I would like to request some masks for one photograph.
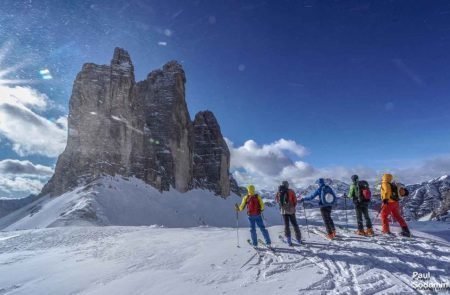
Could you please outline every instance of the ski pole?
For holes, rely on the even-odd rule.
[[[346,229],[348,233],[348,224],[347,209],[346,202],[347,196],[348,195],[344,194],[344,206],[346,221]]]
[[[239,217],[239,213],[236,209],[236,224],[237,240],[237,247],[240,248],[239,241],[239,220],[238,215]],[[236,206],[237,208],[237,203]]]
[[[302,202],[304,211],[306,224],[307,228],[308,236],[310,239],[310,235],[308,222],[307,218],[306,211],[304,203],[304,201]]]

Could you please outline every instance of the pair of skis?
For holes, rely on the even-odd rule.
[[[270,251],[274,253],[275,251],[271,245],[267,245],[265,242],[260,239],[258,239],[258,245],[254,245],[252,243],[250,239],[247,239],[248,244],[253,247],[256,251],[265,250]],[[259,247],[257,246],[260,245],[262,245]]]

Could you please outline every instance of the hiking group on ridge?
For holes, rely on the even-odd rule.
[[[278,205],[284,224],[284,232],[287,243],[292,247],[293,243],[290,226],[292,225],[295,236],[295,243],[302,244],[302,237],[296,216],[297,204],[302,203],[304,208],[304,202],[313,200],[318,197],[318,203],[326,231],[326,237],[333,240],[336,236],[336,229],[331,215],[333,207],[338,197],[330,186],[326,184],[324,178],[317,179],[318,188],[308,196],[298,200],[294,190],[290,189],[288,181],[283,181],[279,187],[275,197],[275,200]],[[389,216],[392,215],[393,219],[399,223],[402,230],[400,234],[407,237],[411,236],[409,229],[405,221],[401,215],[399,203],[400,197],[408,196],[409,192],[406,188],[394,182],[392,174],[384,174],[382,178],[381,189],[381,199],[382,203],[379,213],[381,215],[382,231],[383,234],[391,234],[389,226]],[[369,206],[372,196],[368,182],[364,180],[359,180],[358,174],[350,177],[352,182],[348,194],[344,194],[344,202],[347,198],[352,200],[354,205],[357,224],[356,234],[366,236],[374,236],[374,232],[372,222],[369,213]],[[236,204],[235,208],[237,212],[242,211],[246,208],[250,227],[251,240],[249,241],[255,248],[258,244],[258,240],[256,230],[256,225],[260,230],[267,246],[271,248],[271,239],[268,231],[265,226],[263,217],[264,203],[261,198],[256,192],[254,184],[247,187],[247,194],[243,197],[240,205]],[[364,228],[363,217],[365,222],[366,230]]]

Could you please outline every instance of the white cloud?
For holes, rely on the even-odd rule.
[[[273,143],[260,146],[255,141],[251,140],[246,141],[243,146],[235,148],[233,144],[230,140],[226,139],[228,145],[232,153],[231,164],[231,168],[244,168],[250,172],[275,176],[281,172],[285,167],[294,164],[293,160],[288,156],[291,154],[301,157],[307,154],[307,149],[291,140],[281,139]]]
[[[382,174],[387,172],[392,173],[400,181],[407,183],[416,183],[429,180],[446,174],[450,174],[450,155],[427,160],[418,165],[413,166],[416,168],[395,168],[391,171],[380,171],[364,166],[351,168],[347,167],[333,166],[322,168],[317,168],[306,162],[299,160],[294,160],[295,157],[304,157],[307,153],[306,148],[292,140],[281,139],[270,144],[258,145],[255,141],[251,140],[246,141],[242,146],[236,148],[230,140],[226,139],[228,145],[231,153],[231,170],[233,175],[240,185],[255,184],[258,188],[265,189],[274,189],[280,184],[282,180],[287,180],[295,187],[303,187],[313,183],[319,178],[330,178],[339,180],[349,183],[351,175],[355,174],[359,175],[361,179],[365,179],[373,183],[380,181]]]
[[[0,191],[0,195],[4,196],[17,198],[24,197],[30,194],[38,194],[42,188],[45,183],[42,179],[18,176],[10,177],[12,178],[1,176],[0,174]]]
[[[16,86],[12,87],[0,85],[0,93],[1,103],[8,103],[14,105],[21,105],[30,108],[39,110],[43,110],[47,107],[49,99],[46,95],[39,92],[29,87]]]
[[[13,159],[0,160],[0,174],[9,175],[24,175],[47,176],[51,176],[53,173],[53,169],[50,167],[38,164],[34,164],[27,160],[24,161]]]
[[[12,142],[13,150],[21,156],[36,154],[52,157],[58,156],[65,149],[67,134],[67,117],[60,117],[54,122],[36,113],[35,110],[39,111],[44,110],[48,107],[53,105],[47,96],[29,87],[9,87],[0,85],[0,134]]]
[[[0,196],[14,197],[17,198],[26,196],[30,194],[38,194],[43,186],[53,174],[53,169],[50,167],[33,163],[29,161],[23,161],[12,159],[8,159],[0,161]]]
[[[61,118],[57,120],[59,122],[53,122],[37,114],[25,107],[18,105],[14,105],[6,103],[0,103],[0,133],[13,143],[13,150],[21,156],[34,154],[38,154],[50,157],[56,157],[65,149],[67,133],[66,125],[61,125],[64,119]]]

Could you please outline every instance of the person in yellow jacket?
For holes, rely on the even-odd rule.
[[[398,188],[393,182],[393,176],[390,174],[384,174],[382,178],[381,189],[381,195],[382,203],[381,212],[382,232],[385,234],[390,234],[389,223],[389,217],[392,213],[394,220],[398,222],[402,229],[401,235],[410,237],[410,232],[408,226],[403,218],[400,213],[399,200],[399,195]]]
[[[250,226],[251,240],[253,245],[256,246],[258,245],[256,230],[256,224],[262,232],[267,246],[271,246],[271,240],[268,232],[263,222],[262,213],[264,209],[264,204],[260,196],[256,194],[254,185],[249,185],[247,188],[248,193],[243,198],[240,206],[236,205],[236,211],[243,211],[247,206],[247,213]]]

